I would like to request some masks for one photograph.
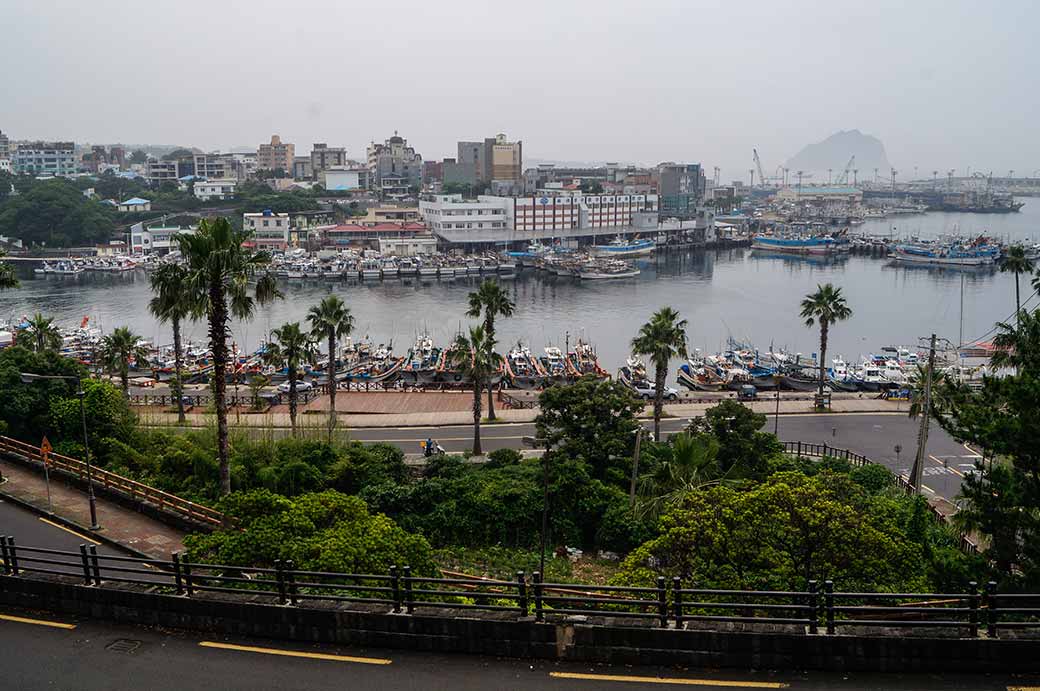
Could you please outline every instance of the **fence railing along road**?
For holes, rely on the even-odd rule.
[[[981,592],[973,581],[965,593],[880,593],[835,591],[834,582],[809,581],[805,591],[699,589],[685,586],[681,579],[658,577],[654,586],[644,587],[545,582],[537,571],[529,577],[519,570],[514,580],[414,576],[408,566],[390,568],[386,574],[359,574],[297,570],[291,561],[275,563],[274,569],[189,562],[176,552],[169,561],[98,554],[95,546],[82,545],[77,552],[17,545],[12,536],[0,536],[0,557],[3,575],[14,577],[62,576],[92,587],[118,587],[127,584],[150,587],[157,593],[193,598],[208,592],[265,598],[279,605],[305,607],[310,603],[354,603],[387,607],[391,612],[412,614],[419,610],[452,609],[515,614],[519,619],[532,616],[539,622],[571,615],[648,620],[653,626],[683,628],[713,624],[759,624],[786,625],[793,632],[836,634],[846,627],[953,629],[960,635],[999,637],[1001,632],[1016,629],[1040,629],[1040,593],[1000,593],[990,581]]]

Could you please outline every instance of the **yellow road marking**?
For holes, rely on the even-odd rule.
[[[282,656],[365,664],[380,665],[388,665],[393,662],[389,659],[346,656],[330,654],[305,652],[272,648],[235,645],[210,641],[203,641],[198,644],[205,647]]]
[[[70,630],[76,628],[76,624],[70,624],[58,622],[21,617],[10,615],[6,615],[0,614],[0,620],[9,621],[20,623],[37,625],[55,628],[66,629]]]
[[[614,675],[558,672],[550,672],[550,677],[564,679],[642,683],[649,684],[664,684],[715,687],[750,688],[778,689],[787,688],[788,684],[780,682],[766,682],[727,680],[652,677],[628,675]]]
[[[1008,686],[1006,691],[1040,691],[1040,686]]]
[[[40,516],[39,520],[47,524],[76,536],[86,541],[95,545],[100,545],[101,543],[76,531],[70,529],[58,523],[54,522]]]

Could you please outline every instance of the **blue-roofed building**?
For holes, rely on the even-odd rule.
[[[140,212],[146,212],[151,210],[151,204],[150,200],[135,197],[119,203],[118,210],[125,213]]]

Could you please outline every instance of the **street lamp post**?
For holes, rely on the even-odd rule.
[[[78,377],[58,375],[43,375],[28,373],[20,373],[21,382],[30,383],[46,380],[62,380],[75,382],[77,386],[76,396],[79,400],[81,417],[84,453],[87,475],[89,509],[90,515],[90,530],[100,530],[97,517],[90,451],[85,412],[85,391],[82,385],[82,379]]]

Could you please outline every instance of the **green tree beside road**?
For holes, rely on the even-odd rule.
[[[852,315],[852,310],[848,306],[840,289],[830,284],[819,285],[816,292],[808,295],[801,302],[801,316],[805,321],[806,326],[811,328],[818,323],[820,330],[820,357],[818,363],[818,395],[822,400],[828,368],[826,354],[830,327],[837,322],[849,319]]]
[[[655,439],[660,439],[660,420],[663,410],[663,398],[669,364],[673,358],[685,358],[687,354],[686,320],[680,319],[678,313],[670,307],[664,307],[653,314],[649,322],[643,325],[638,334],[632,341],[632,349],[635,354],[648,356],[655,371],[655,391],[653,409]]]
[[[486,335],[487,346],[492,349],[488,354],[489,360],[494,361],[498,359],[493,350],[495,342],[495,321],[498,316],[508,317],[512,316],[515,306],[497,280],[483,280],[477,291],[468,294],[469,308],[466,316],[477,318],[484,314],[483,327]],[[494,405],[493,387],[488,386],[487,391],[488,416],[489,420],[496,420]]]
[[[33,316],[26,320],[25,328],[18,334],[18,344],[34,352],[41,353],[49,350],[58,352],[62,345],[62,337],[52,318],[46,317],[41,313],[37,312]]]
[[[129,395],[129,371],[131,364],[138,365],[146,363],[150,353],[149,347],[144,344],[140,336],[134,333],[127,327],[118,327],[111,333],[103,337],[98,352],[98,357],[102,365],[110,372],[116,372],[120,378],[121,386],[124,396]]]
[[[178,423],[185,424],[185,414],[182,383],[183,349],[181,328],[183,321],[191,317],[191,295],[188,283],[188,271],[182,264],[169,262],[162,264],[151,273],[150,280],[153,296],[149,303],[149,311],[162,323],[169,323],[172,329],[174,352],[174,375],[171,381],[171,392],[177,398]]]
[[[291,322],[272,330],[271,341],[266,344],[263,357],[266,363],[281,368],[285,368],[287,372],[287,381],[289,385],[288,398],[289,411],[292,433],[294,437],[297,431],[298,383],[303,365],[316,363],[317,349],[309,334],[302,331],[299,322]]]

